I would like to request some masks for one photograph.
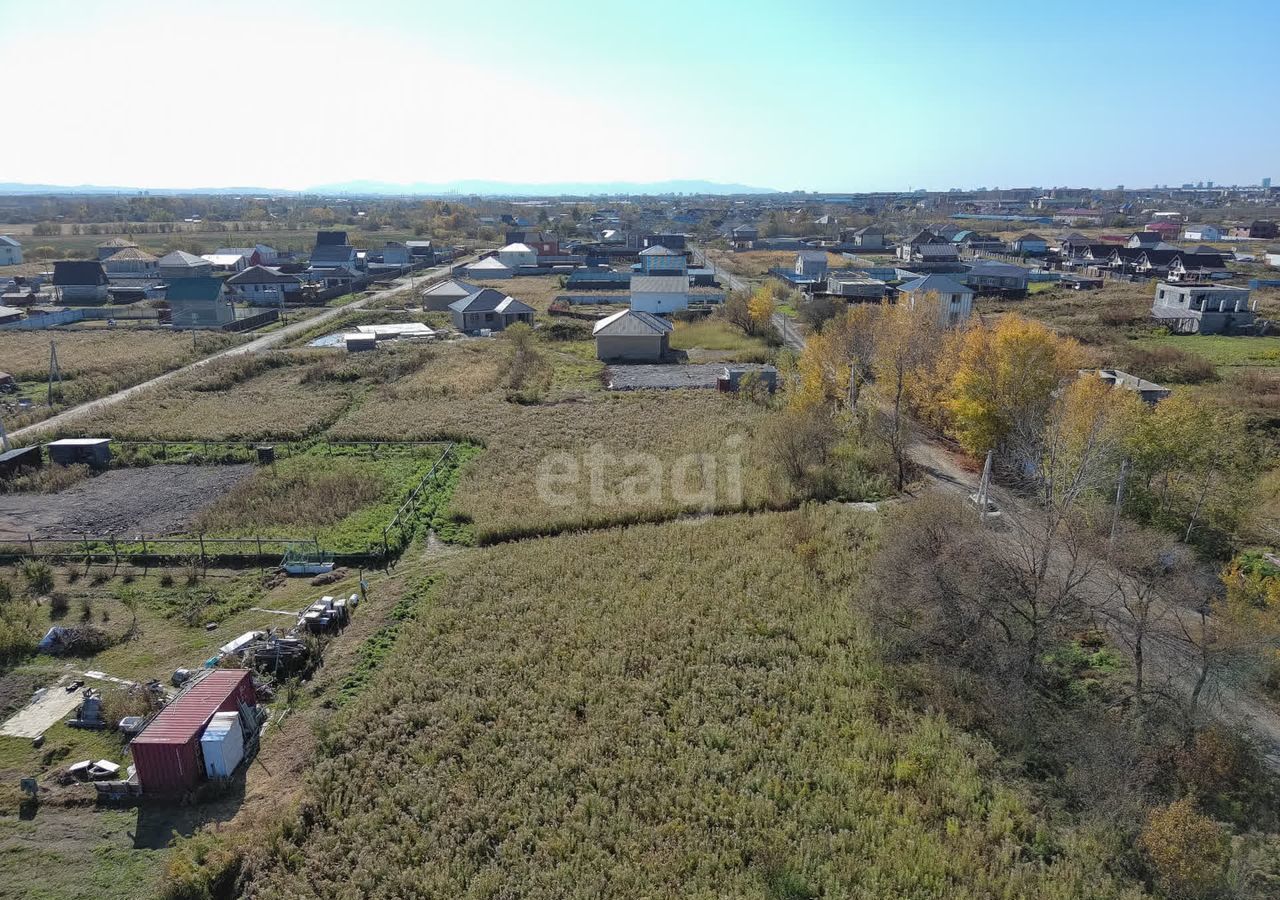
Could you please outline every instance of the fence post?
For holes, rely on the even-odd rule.
[[[198,535],[199,541],[201,562],[202,566],[207,566],[204,541],[202,532]]]
[[[31,554],[34,558],[35,552],[34,544],[31,533],[27,533],[27,537]]]

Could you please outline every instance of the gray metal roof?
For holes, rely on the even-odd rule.
[[[932,274],[905,283],[897,289],[902,292],[907,293],[928,292],[935,291],[941,294],[968,293],[974,293],[973,289],[944,275]]]
[[[159,266],[170,268],[182,266],[190,268],[197,268],[209,265],[208,261],[198,256],[179,250],[175,250],[159,259]]]
[[[450,310],[458,312],[501,312],[510,314],[519,313],[531,313],[535,311],[533,308],[492,288],[483,288],[464,298],[449,305]]]
[[[686,293],[689,289],[689,282],[686,275],[647,275],[633,274],[630,281],[630,290],[634,293]]]
[[[671,332],[674,327],[672,323],[658,316],[647,312],[627,309],[611,315],[597,322],[592,330],[593,336],[640,336],[659,335]]]

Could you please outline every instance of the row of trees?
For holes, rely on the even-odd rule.
[[[1022,499],[1010,495],[1000,529],[974,528],[975,512],[963,498],[936,494],[912,504],[889,521],[864,597],[874,632],[922,701],[984,730],[1058,802],[1081,811],[1082,819],[1131,871],[1146,874],[1168,897],[1267,896],[1265,885],[1280,872],[1280,843],[1261,833],[1276,828],[1275,786],[1246,739],[1212,724],[1207,702],[1256,685],[1280,646],[1280,569],[1233,564],[1223,575],[1228,590],[1215,590],[1210,569],[1187,542],[1227,557],[1247,528],[1259,457],[1239,416],[1178,394],[1154,406],[1081,371],[1090,361],[1082,347],[1034,321],[1012,315],[947,330],[935,297],[913,303],[854,307],[826,320],[798,360],[792,409],[878,422],[874,432],[893,458],[899,486],[908,481],[913,422],[943,431],[975,458],[990,450]]]

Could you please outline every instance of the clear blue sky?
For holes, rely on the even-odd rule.
[[[293,188],[352,179],[434,182],[471,178],[530,182],[698,178],[778,188],[828,191],[1035,185],[1133,186],[1203,180],[1248,183],[1279,174],[1280,2],[1257,0],[1224,4],[1170,0],[1153,5],[1112,2],[838,2],[834,0],[647,0],[643,3],[521,2],[155,2],[151,0],[0,0],[0,59],[17,97],[5,116],[10,136],[0,148],[0,181],[119,184],[159,187],[250,185]],[[42,126],[32,141],[13,139],[20,122]]]

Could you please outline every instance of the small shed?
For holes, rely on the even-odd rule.
[[[17,448],[0,453],[0,478],[12,477],[27,469],[39,468],[43,462],[43,456],[39,445],[34,445],[29,447]]]
[[[596,341],[597,357],[602,361],[661,362],[667,354],[669,347],[669,336],[674,327],[670,321],[648,312],[630,309],[625,309],[601,320],[594,325],[592,334]]]
[[[84,464],[96,468],[106,468],[111,462],[110,438],[67,438],[51,442],[45,445],[48,452],[50,462],[62,465]]]
[[[769,364],[761,366],[729,366],[724,368],[717,380],[717,388],[722,392],[738,392],[743,379],[748,373],[756,373],[762,382],[772,394],[776,389],[777,383],[777,369]]]
[[[377,334],[356,333],[348,333],[343,335],[343,341],[347,352],[363,352],[372,351],[377,349]]]
[[[145,794],[178,793],[194,786],[206,772],[199,759],[199,741],[216,713],[240,711],[241,706],[252,708],[257,703],[249,669],[214,669],[185,689],[152,719],[151,723],[130,744],[140,786]]]

